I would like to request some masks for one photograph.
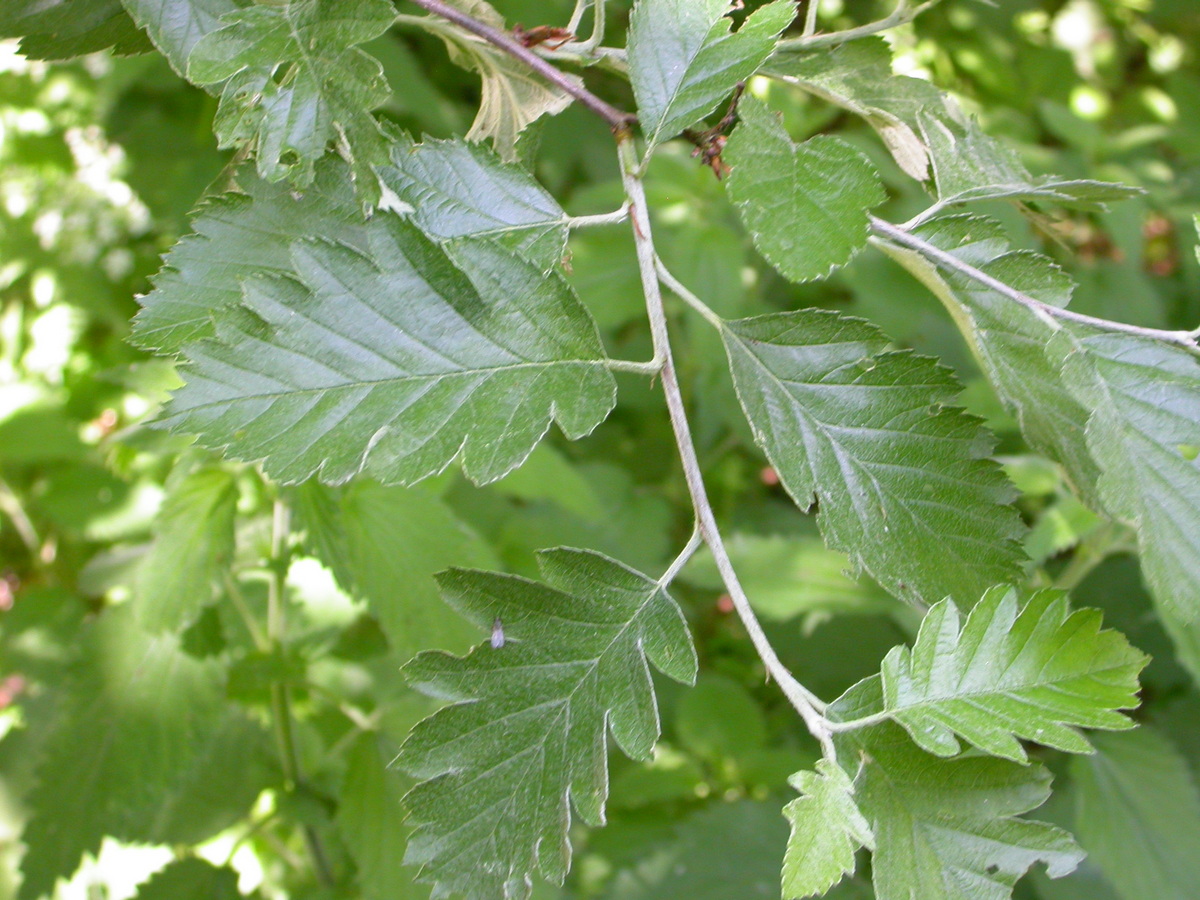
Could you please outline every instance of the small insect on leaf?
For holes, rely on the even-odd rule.
[[[495,650],[503,647],[505,643],[505,637],[502,622],[500,617],[496,617],[493,622],[491,636],[491,645]]]

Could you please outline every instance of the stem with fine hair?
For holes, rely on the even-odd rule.
[[[778,657],[766,636],[733,567],[723,541],[710,503],[692,438],[684,401],[673,362],[645,194],[632,139],[626,135],[618,139],[618,150],[641,278],[656,356],[661,362],[661,382],[687,486],[695,512],[699,532],[708,546],[741,621],[766,668],[819,743],[826,758],[836,760],[829,724],[823,714],[824,704],[796,680]]]
[[[792,52],[809,50],[819,47],[836,45],[878,33],[911,22],[923,13],[937,5],[943,0],[929,0],[914,7],[910,5],[910,0],[899,0],[892,13],[886,18],[857,27],[827,34],[814,34],[817,0],[812,0],[802,36],[779,41],[776,49],[780,52]]]
[[[1102,331],[1115,332],[1161,341],[1181,348],[1196,356],[1200,356],[1200,349],[1194,333],[1187,331],[1173,331],[1142,327],[1089,316],[1046,303],[1020,291],[947,252],[897,226],[872,216],[869,225],[876,236],[916,252],[943,268],[956,272],[1027,308],[1056,329],[1059,321],[1076,323]]]

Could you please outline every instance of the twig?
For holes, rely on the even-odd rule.
[[[820,0],[808,0],[805,16],[805,20],[803,30],[803,36],[808,37],[814,34],[816,30],[818,9]]]
[[[285,595],[289,557],[290,510],[282,500],[276,500],[273,515],[270,567],[271,576],[268,583],[267,638],[273,650],[280,651],[285,647],[286,638]],[[270,687],[270,704],[275,734],[279,748],[281,764],[287,785],[291,791],[302,782],[297,751],[293,733],[289,689],[283,682],[273,682]],[[324,886],[329,887],[336,883],[319,836],[312,826],[304,825],[302,830],[318,880]]]
[[[1191,331],[1173,331],[1143,327],[1090,316],[1048,304],[1020,291],[897,226],[872,216],[870,222],[872,231],[880,237],[919,253],[942,267],[959,273],[1032,311],[1049,324],[1056,326],[1058,321],[1073,322],[1103,331],[1123,333],[1164,342],[1180,347],[1200,357],[1200,347]]]
[[[824,704],[798,682],[779,659],[765,634],[733,568],[719,531],[707,494],[691,434],[685,406],[673,362],[645,195],[631,138],[625,137],[617,141],[624,185],[629,202],[639,268],[656,355],[662,359],[661,379],[668,410],[690,496],[695,510],[699,532],[711,550],[719,572],[751,641],[771,676],[821,745],[823,754],[830,759],[836,759],[831,733],[822,712]]]
[[[441,17],[487,41],[522,62],[553,85],[574,98],[587,108],[607,121],[614,131],[625,131],[637,120],[634,115],[617,109],[589,91],[580,83],[559,70],[509,34],[474,18],[440,0],[411,0],[429,12]]]
[[[804,33],[800,37],[782,40],[777,44],[777,52],[798,52],[824,46],[834,45],[875,34],[911,22],[920,15],[937,5],[943,0],[929,0],[914,7],[909,6],[910,0],[899,0],[893,12],[884,19],[846,30],[824,34],[814,34],[817,0],[812,0],[809,10],[812,27],[811,31],[807,18]]]
[[[690,306],[703,317],[719,331],[724,328],[724,320],[697,296],[679,281],[666,267],[660,258],[655,256],[655,267],[659,278],[664,286]]]
[[[628,209],[624,205],[619,209],[610,213],[567,217],[566,224],[569,229],[619,223],[625,221],[628,217]]]
[[[664,589],[672,583],[703,542],[703,534],[697,522],[687,543],[657,583],[659,587]]]
[[[608,359],[605,363],[606,367],[611,371],[652,376],[657,376],[661,370],[661,361],[654,359],[644,362]]]

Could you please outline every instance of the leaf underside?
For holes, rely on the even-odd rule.
[[[523,63],[484,39],[458,28],[439,29],[435,31],[446,44],[451,60],[461,67],[479,74],[481,79],[481,94],[478,112],[465,138],[469,141],[483,141],[490,138],[497,153],[506,163],[517,160],[517,140],[527,127],[545,115],[556,115],[567,108],[573,100],[568,93],[544,80]],[[451,0],[451,4],[460,8],[476,19],[502,31],[507,27],[502,16],[486,0]],[[564,78],[582,86],[582,80],[572,74],[563,74]]]
[[[386,143],[370,110],[386,101],[390,93],[379,62],[354,46],[384,33],[395,20],[395,9],[389,0],[341,0],[337,3],[302,0],[281,6],[259,5],[231,11],[221,17],[221,26],[198,39],[187,58],[187,78],[199,85],[223,84],[214,126],[221,146],[253,148],[260,175],[271,181],[289,178],[301,187],[312,181],[315,164],[332,141],[350,162],[359,185],[371,195],[376,188],[371,166],[386,162]]]
[[[816,772],[802,771],[792,776],[788,782],[804,796],[788,803],[783,811],[791,826],[782,872],[782,895],[787,900],[822,895],[846,875],[855,873],[855,852],[864,846],[875,850],[874,835],[854,800],[854,786],[848,775],[835,763],[821,758],[816,764]]]
[[[423,781],[405,797],[415,828],[405,862],[422,865],[421,879],[435,883],[435,898],[457,892],[472,900],[529,897],[535,867],[549,880],[560,884],[568,869],[570,806],[590,825],[602,825],[608,787],[606,733],[631,757],[645,760],[651,753],[660,729],[648,662],[676,681],[693,683],[697,660],[681,613],[662,586],[611,559],[589,551],[558,549],[538,554],[545,585],[510,575],[454,569],[439,578],[446,601],[482,629],[501,621],[503,645],[483,644],[465,658],[427,651],[405,666],[405,675],[422,693],[456,702],[417,725],[401,750],[400,765]]]
[[[1142,194],[1141,188],[1085,179],[1065,179],[1053,176],[1034,177],[1007,146],[987,134],[958,108],[953,99],[926,80],[892,74],[892,50],[884,39],[872,37],[810,52],[782,55],[769,63],[770,71],[867,121],[878,133],[903,171],[921,181],[932,176],[939,201],[946,205],[989,199],[1043,202],[1065,207],[1089,210],[1103,209],[1107,203]]]

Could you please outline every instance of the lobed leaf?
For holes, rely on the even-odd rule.
[[[750,77],[773,52],[777,38],[795,17],[795,0],[775,0],[761,7],[749,16],[736,33],[727,14],[735,7],[729,0],[638,0],[631,13],[628,38],[628,65],[640,121],[649,149],[710,115],[738,83]]]
[[[252,147],[260,176],[273,181],[287,177],[302,186],[312,182],[315,164],[333,141],[349,162],[360,187],[376,193],[371,165],[387,161],[386,143],[370,111],[390,96],[382,68],[376,60],[353,46],[383,34],[395,20],[395,8],[389,0],[299,0],[282,5],[258,5],[232,11],[220,17],[221,27],[199,38],[187,58],[187,78],[199,85],[224,84],[214,126],[221,147]]]
[[[192,223],[193,233],[180,240],[164,258],[164,267],[154,280],[154,290],[139,300],[143,307],[133,321],[133,340],[141,347],[163,353],[177,353],[186,343],[215,335],[215,323],[242,304],[242,281],[253,276],[290,275],[293,270],[291,248],[295,240],[321,237],[366,250],[366,224],[358,210],[348,168],[338,159],[326,158],[316,165],[314,180],[303,192],[295,193],[285,185],[268,183],[243,169],[237,174],[239,189],[206,200],[199,206]]]
[[[148,35],[153,44],[166,58],[176,72],[186,77],[188,57],[198,40],[221,27],[221,17],[240,8],[236,0],[121,0],[129,14]]]
[[[328,483],[339,483],[361,473],[387,483],[413,483],[438,472],[460,455],[464,472],[478,484],[495,480],[522,463],[554,419],[571,439],[584,436],[603,420],[615,402],[615,388],[594,323],[559,274],[546,277],[532,265],[491,244],[477,241],[456,248],[458,267],[414,227],[393,215],[378,215],[368,227],[369,256],[345,244],[320,239],[294,242],[291,262],[297,278],[257,277],[245,281],[243,315],[218,323],[218,337],[184,347],[190,362],[180,370],[187,383],[174,395],[161,420],[166,427],[196,435],[201,443],[243,459],[261,459],[271,477],[294,484],[315,474]]]
[[[1018,817],[1044,803],[1050,792],[1050,774],[1039,764],[1024,766],[1006,760],[976,756],[947,760],[921,752],[898,725],[887,723],[845,735],[841,743],[863,761],[855,782],[857,803],[875,838],[872,868],[876,900],[1010,900],[1015,882],[1036,863],[1044,863],[1052,879],[1070,873],[1085,856],[1067,832],[1048,824]],[[880,678],[872,677],[855,686],[829,708],[834,720],[849,721],[882,707]]]
[[[1192,895],[1200,878],[1200,792],[1185,758],[1153,728],[1145,726],[1127,734],[1096,736],[1096,755],[1071,761],[1071,772],[1076,811],[1075,826],[1082,844],[1123,898],[1130,900],[1151,897],[1167,900],[1184,900]]]
[[[830,547],[843,551],[896,597],[929,604],[947,596],[972,605],[989,585],[1018,577],[1020,521],[1010,505],[1012,492],[998,465],[986,458],[991,441],[976,420],[950,404],[958,389],[951,373],[931,360],[906,352],[888,351],[886,338],[870,324],[825,310],[805,310],[726,322],[722,331],[738,395],[753,432],[791,495],[802,508],[819,503],[818,522]]]
[[[729,138],[723,156],[731,168],[725,187],[760,252],[784,276],[798,283],[823,276],[849,261],[866,243],[869,233],[868,210],[885,199],[877,173],[861,153],[836,137],[817,136],[801,144],[793,143],[776,115],[758,101],[748,97],[740,104],[740,123]]]
[[[1116,710],[1138,706],[1138,673],[1149,661],[1117,631],[1101,630],[1099,610],[1069,611],[1064,592],[1045,590],[1035,593],[1019,611],[1016,590],[1000,586],[987,591],[963,624],[957,607],[947,599],[928,611],[912,649],[897,646],[881,663],[883,709],[906,730],[919,747],[938,756],[953,756],[961,750],[956,734],[990,755],[1025,763],[1028,758],[1017,737],[1073,753],[1090,753],[1091,745],[1075,728],[1132,729],[1133,723]]]
[[[153,48],[123,8],[119,0],[6,0],[0,7],[0,38],[20,38],[20,53],[28,59],[62,60],[108,49],[119,55],[142,53]]]
[[[1027,441],[1035,450],[1062,464],[1072,487],[1094,506],[1098,505],[1095,488],[1100,473],[1085,440],[1088,412],[1063,384],[1060,369],[1044,352],[1056,329],[1055,322],[961,275],[941,269],[922,255],[882,241],[880,247],[919,279],[943,302],[963,333],[1006,408],[1015,416]],[[999,223],[978,217],[954,216],[922,225],[912,233],[944,251],[1040,301],[1065,308],[1074,286],[1066,275],[1046,257],[1012,249]]]
[[[567,241],[567,216],[554,198],[523,168],[505,163],[485,147],[456,140],[443,141],[427,139],[419,145],[399,135],[392,141],[391,164],[378,169],[379,178],[411,211],[412,220],[428,237],[443,242],[472,238],[489,238],[509,248],[547,271],[561,264]]]
[[[835,763],[822,759],[816,762],[816,772],[800,771],[789,779],[790,785],[804,796],[784,806],[784,815],[790,823],[791,829],[782,869],[782,893],[785,900],[823,895],[846,875],[852,875],[856,869],[855,854],[862,846],[875,850],[874,834],[854,801],[855,787],[850,777]]]
[[[439,579],[447,602],[481,628],[501,622],[503,645],[483,645],[463,659],[440,653],[423,653],[404,668],[409,679],[422,693],[454,702],[417,726],[401,749],[400,764],[422,781],[405,799],[416,828],[405,861],[423,866],[421,878],[435,883],[435,897],[457,892],[473,900],[529,896],[535,866],[550,881],[561,883],[569,866],[571,806],[587,824],[602,825],[608,788],[606,733],[633,759],[649,757],[660,729],[648,662],[675,680],[690,684],[696,677],[696,656],[681,612],[660,584],[606,557],[588,551],[559,549],[538,554],[545,585],[514,576],[453,569]]]
[[[1137,529],[1142,567],[1157,602],[1184,626],[1200,620],[1200,584],[1196,577],[1196,560],[1200,558],[1200,462],[1195,448],[1200,447],[1200,359],[1196,353],[1147,337],[1071,326],[1061,329],[1047,347],[1047,352],[1062,368],[1063,380],[1077,400],[1088,408],[1087,445],[1100,467],[1099,494],[1108,512]]]

